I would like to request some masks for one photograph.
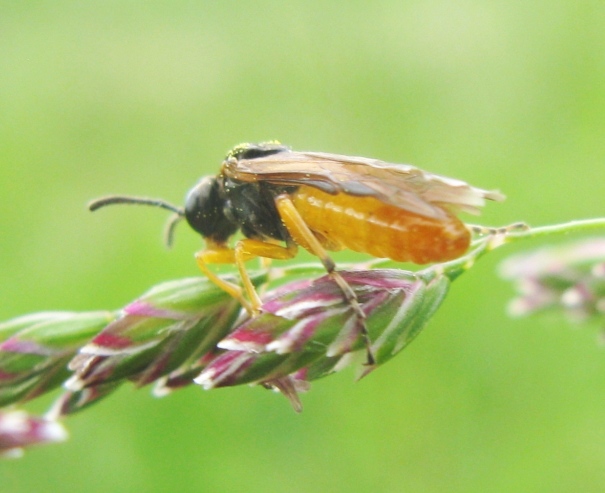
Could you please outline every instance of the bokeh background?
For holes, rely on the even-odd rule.
[[[252,2],[132,1],[76,2],[72,1],[2,2],[0,12],[0,319],[50,309],[88,310],[120,307],[160,281],[198,274],[191,256],[201,242],[186,226],[179,229],[173,251],[166,251],[160,237],[166,214],[152,209],[124,207],[88,214],[86,201],[110,193],[158,196],[178,204],[200,176],[215,173],[226,151],[238,142],[277,139],[298,149],[361,155],[402,162],[506,192],[508,201],[487,206],[481,222],[499,225],[521,220],[537,225],[605,215],[605,5],[602,1],[375,1],[371,2],[265,1]],[[244,387],[207,392],[192,387],[160,400],[128,385],[108,400],[66,421],[72,435],[69,443],[30,450],[22,460],[0,463],[0,492],[7,493],[42,491],[81,492],[247,491],[600,492],[605,488],[605,352],[596,342],[597,327],[574,328],[554,315],[513,321],[504,312],[513,290],[496,276],[497,264],[518,246],[492,253],[453,285],[449,298],[417,341],[387,365],[357,384],[349,371],[315,383],[304,399],[305,411],[297,416],[284,398],[258,388]],[[42,398],[29,409],[42,411],[49,401]]]

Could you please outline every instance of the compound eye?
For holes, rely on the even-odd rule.
[[[227,218],[224,213],[225,199],[221,196],[219,184],[216,177],[206,177],[201,180],[187,195],[185,207],[185,218],[191,227],[205,238],[211,239],[217,243],[225,243],[238,229],[237,225]]]

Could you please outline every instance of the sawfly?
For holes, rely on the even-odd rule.
[[[394,164],[367,158],[317,152],[295,152],[276,141],[257,144],[241,144],[229,151],[217,175],[202,178],[188,194],[183,209],[161,200],[123,196],[111,196],[93,201],[89,206],[91,210],[117,203],[140,204],[161,207],[175,213],[170,229],[182,218],[205,239],[205,248],[195,255],[198,266],[209,279],[238,300],[251,315],[260,313],[262,303],[246,271],[245,262],[253,258],[288,259],[295,257],[300,246],[318,258],[338,286],[357,317],[360,335],[365,339],[369,364],[373,363],[364,315],[353,290],[340,275],[328,252],[347,249],[397,261],[421,264],[451,260],[463,255],[470,246],[471,230],[456,216],[460,212],[478,213],[486,199],[499,201],[505,198],[499,192],[479,189],[462,181],[428,173],[410,165]],[[239,272],[243,288],[219,277],[209,268],[209,264],[235,264]],[[229,242],[239,231],[243,238]]]

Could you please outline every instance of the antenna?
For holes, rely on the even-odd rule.
[[[88,204],[89,211],[95,211],[108,205],[123,204],[145,205],[165,209],[174,213],[169,219],[165,229],[164,238],[165,243],[168,248],[172,246],[175,227],[185,215],[184,209],[173,205],[161,199],[156,199],[137,197],[114,195],[100,198],[92,201]]]

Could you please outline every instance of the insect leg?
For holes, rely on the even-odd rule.
[[[295,244],[285,247],[275,244],[252,239],[243,239],[237,242],[234,249],[212,246],[202,251],[196,253],[195,257],[199,268],[213,283],[239,301],[250,315],[259,314],[262,303],[245,267],[245,261],[255,258],[288,259],[296,256],[297,248]],[[243,289],[239,286],[222,279],[209,269],[208,264],[236,264],[243,284]],[[246,294],[248,299],[243,295]]]
[[[246,310],[250,314],[254,313],[251,303],[245,298],[241,287],[235,284],[229,282],[222,279],[209,269],[208,264],[236,264],[234,251],[227,248],[221,248],[219,249],[209,249],[197,252],[195,255],[196,262],[201,271],[208,277],[208,279],[221,289],[237,300]]]
[[[295,242],[315,255],[319,258],[327,271],[337,284],[341,290],[346,300],[354,311],[366,346],[367,356],[367,365],[373,365],[375,361],[371,349],[371,343],[367,329],[366,322],[366,317],[359,303],[356,295],[352,288],[346,281],[335,269],[335,264],[323,246],[307,225],[296,208],[288,195],[284,194],[276,197],[276,205],[285,226]]]
[[[297,248],[295,244],[285,247],[276,244],[253,239],[242,239],[236,243],[234,250],[235,263],[237,267],[246,293],[251,302],[253,311],[259,313],[262,302],[251,280],[245,267],[245,261],[257,257],[275,259],[289,259],[294,257],[297,252]]]

